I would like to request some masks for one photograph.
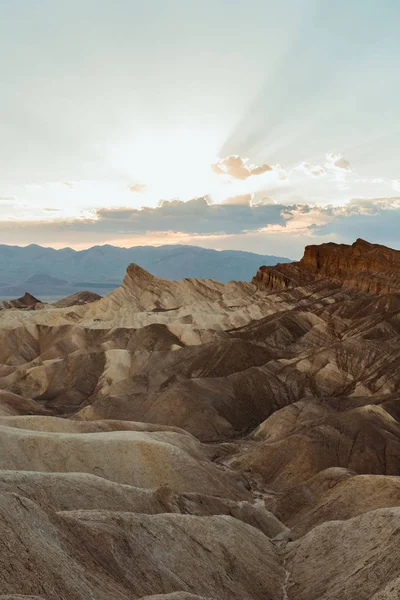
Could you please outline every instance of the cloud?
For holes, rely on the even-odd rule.
[[[219,175],[226,175],[234,179],[244,180],[252,176],[257,176],[273,170],[273,167],[266,164],[258,166],[252,165],[248,165],[248,159],[244,159],[237,155],[231,155],[223,159],[218,160],[217,163],[212,164],[211,167],[214,172]]]
[[[362,214],[366,211],[370,214],[375,214],[383,210],[400,210],[400,197],[385,197],[383,198],[352,198],[343,208],[346,214],[352,214],[357,213]]]
[[[323,207],[304,204],[290,207],[285,207],[282,212],[284,220],[284,224],[270,224],[264,230],[269,233],[294,234],[308,234],[312,235],[313,231],[322,226],[328,223],[332,220],[332,207]]]
[[[279,204],[273,198],[259,194],[255,194],[254,193],[252,202],[253,206],[257,205],[270,204]]]
[[[248,160],[236,155],[231,155],[214,163],[213,168],[220,176],[212,176],[209,160],[204,165],[204,171],[195,185],[186,164],[180,164],[180,172],[187,184],[183,185],[176,187],[174,178],[168,180],[165,188],[163,181],[163,172],[155,164],[146,184],[135,176],[89,180],[65,180],[3,186],[0,195],[4,198],[0,205],[0,218],[24,221],[30,219],[41,220],[54,218],[50,211],[43,211],[43,207],[58,208],[60,219],[81,218],[83,212],[109,208],[127,207],[139,209],[144,205],[156,207],[160,198],[178,198],[185,201],[197,196],[206,196],[223,205],[255,205],[268,196],[272,203],[285,205],[302,204],[315,204],[319,205],[342,204],[354,197],[378,197],[389,196],[400,191],[400,180],[360,175],[351,170],[350,163],[340,153],[330,153],[314,160],[299,162],[286,170],[279,165],[269,166],[260,161],[253,166]],[[11,197],[18,199],[12,205]]]
[[[297,168],[297,170],[301,171],[307,175],[315,178],[320,177],[321,177],[327,174],[324,168],[318,165],[313,165],[307,162],[302,162]]]
[[[396,248],[400,248],[399,230],[400,232],[400,198],[394,198],[390,199],[362,200],[356,200],[343,208],[342,210],[337,210],[332,214],[332,218],[326,223],[318,227],[316,231],[320,235],[332,237],[333,236],[340,240],[348,242],[360,237],[369,241],[379,243]]]
[[[326,155],[326,165],[325,163],[326,168],[331,169],[338,171],[344,171],[351,172],[351,163],[347,160],[339,153],[337,154],[331,153]]]
[[[3,243],[39,243],[60,247],[68,245],[78,248],[105,243],[124,245],[187,243],[213,248],[233,248],[292,257],[300,256],[306,244],[330,241],[350,243],[359,237],[396,248],[400,247],[398,232],[400,228],[400,198],[355,198],[343,205],[337,205],[249,203],[248,198],[233,199],[232,204],[212,204],[208,198],[201,197],[185,202],[177,200],[165,201],[155,208],[149,207],[138,209],[124,207],[95,210],[80,219],[56,219],[39,221],[0,221],[0,235]]]
[[[251,204],[252,200],[253,200],[254,194],[242,194],[244,195],[240,195],[228,198],[222,202],[224,203],[222,204],[235,205],[243,205],[247,206]]]
[[[394,198],[378,198],[374,199],[356,198],[341,206],[331,206],[299,205],[292,207],[288,207],[281,212],[286,221],[282,224],[269,224],[264,231],[269,234],[312,236],[321,237],[346,243],[350,243],[359,237],[396,248],[400,247],[399,233],[400,229],[400,198]]]
[[[197,198],[187,202],[183,202],[178,200],[164,201],[156,208],[145,207],[141,209],[122,208],[118,209],[101,209],[93,212],[94,220],[92,227],[108,233],[117,231],[136,234],[151,231],[177,231],[185,233],[214,234],[238,233],[250,230],[256,230],[269,224],[278,223],[284,223],[284,218],[281,214],[284,206],[267,204],[250,206],[251,195],[245,197],[236,197],[226,204],[211,204],[207,198]]]
[[[144,193],[148,190],[148,186],[144,184],[138,183],[131,185],[130,188],[129,188],[131,192],[137,193],[139,194]]]
[[[154,166],[154,180],[149,176],[149,187],[135,180],[136,175],[128,178],[47,182],[3,186],[0,192],[0,236],[3,243],[40,243],[81,247],[101,243],[117,243],[121,245],[151,243],[196,243],[211,247],[246,248],[247,243],[254,244],[247,249],[268,253],[278,253],[288,256],[295,256],[294,248],[301,249],[302,244],[332,240],[348,243],[359,237],[398,247],[400,200],[391,196],[400,192],[400,179],[387,179],[356,174],[341,153],[331,153],[314,160],[301,162],[287,171],[279,165],[253,164],[238,155],[230,155],[214,163],[211,168],[219,177],[213,176],[207,161],[205,165],[205,179],[199,191],[186,193],[179,199],[172,199],[167,190],[161,194],[151,186],[150,181],[162,182],[162,173]],[[191,180],[184,165],[180,163],[180,171]],[[267,240],[273,247],[265,247]],[[286,243],[288,251],[281,250]]]
[[[392,181],[392,185],[393,189],[397,192],[400,192],[400,179],[396,180],[394,180]]]

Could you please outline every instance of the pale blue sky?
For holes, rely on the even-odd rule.
[[[273,202],[285,204],[343,205],[353,198],[383,198],[400,195],[400,2],[393,0],[204,0],[197,2],[190,0],[69,0],[0,0],[0,197],[0,220],[24,222],[87,218],[93,211],[116,207],[156,206],[159,201],[176,197],[186,201],[195,196],[209,194],[214,203],[224,201],[229,196],[253,194],[252,204],[267,196]],[[237,154],[256,165],[272,165],[274,174],[240,181],[218,181],[209,168],[213,161]],[[265,253],[286,239],[293,253],[313,232],[295,234],[283,231],[258,236],[248,249]],[[238,246],[238,239],[215,237],[199,241],[212,247]],[[80,224],[78,233],[62,240],[67,244],[91,245]],[[6,228],[5,242],[25,243],[24,237],[14,226]],[[98,241],[129,244],[129,232],[120,237],[103,232]],[[157,241],[157,235],[134,230],[131,237]],[[38,227],[36,243],[56,243]],[[350,162],[349,168],[337,169],[330,154]],[[147,195],[128,190],[135,182],[148,186]],[[324,169],[322,178],[306,171],[315,166]],[[341,239],[341,232],[329,230],[329,235]],[[383,224],[378,241],[386,237]],[[343,227],[347,239],[354,233]],[[279,175],[277,163],[286,174]]]

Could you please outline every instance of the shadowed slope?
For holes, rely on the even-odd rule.
[[[397,600],[400,581],[398,546],[400,487],[400,294],[397,290],[398,253],[358,241],[352,246],[327,245],[308,248],[301,262],[260,271],[252,283],[159,279],[134,264],[129,266],[122,286],[106,297],[87,305],[62,307],[46,306],[37,311],[5,310],[0,312],[0,534],[0,592],[15,598],[20,594],[48,600],[129,600],[133,598],[239,600]]]

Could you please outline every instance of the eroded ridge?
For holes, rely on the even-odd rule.
[[[72,299],[60,306],[25,306],[2,307],[0,322],[0,598],[56,600],[207,599],[395,600],[400,591],[400,337],[399,252],[359,240],[351,246],[331,244],[308,248],[299,263],[260,269],[252,282],[219,283],[212,280],[166,281],[130,264],[122,286],[104,298]]]

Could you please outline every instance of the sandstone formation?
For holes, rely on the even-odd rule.
[[[400,252],[383,246],[369,243],[361,239],[357,239],[355,243],[350,246],[343,244],[328,243],[317,246],[307,246],[303,257],[299,262],[278,264],[274,267],[261,267],[254,278],[255,283],[270,290],[278,290],[306,284],[321,279],[349,288],[377,294],[400,292]]]
[[[36,309],[39,304],[42,302],[36,298],[29,293],[25,293],[22,297],[16,299],[10,300],[0,300],[0,310],[15,308],[18,309],[27,309],[32,310]]]
[[[53,307],[54,306],[58,308],[63,308],[78,305],[86,304],[97,301],[97,300],[101,299],[101,296],[95,293],[88,291],[81,291],[61,299],[53,303]]]
[[[49,305],[45,302],[43,302],[27,292],[22,297],[11,300],[0,300],[0,310],[9,309],[40,310]],[[63,308],[82,305],[97,301],[103,297],[95,293],[86,291],[78,292],[54,302],[52,305],[57,308]]]
[[[394,600],[400,596],[400,312],[399,253],[358,240],[352,247],[332,244],[307,248],[301,262],[259,270],[252,283],[159,279],[136,265],[129,266],[122,286],[106,297],[86,303],[41,306],[41,310],[4,309],[0,317],[0,599],[83,600],[151,600],[268,600]]]

